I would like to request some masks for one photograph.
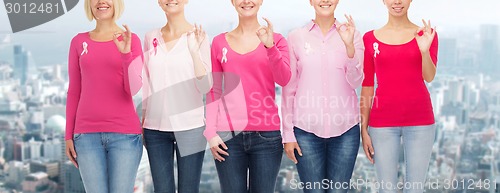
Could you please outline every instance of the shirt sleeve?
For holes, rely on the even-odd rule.
[[[370,40],[369,35],[370,32],[368,32],[364,35],[363,40],[365,49],[364,52],[363,66],[364,66],[363,70],[364,74],[364,79],[362,83],[362,86],[367,87],[373,87],[374,85],[374,77],[375,73],[373,51],[373,45],[369,45],[374,43]]]
[[[142,70],[143,83],[142,92],[142,123],[143,125],[145,120],[146,114],[146,110],[148,106],[148,99],[151,95],[151,85],[149,73],[149,66],[150,46],[149,48],[150,39],[147,34],[144,39],[144,66]]]
[[[288,83],[283,87],[282,92],[282,100],[281,109],[283,124],[283,143],[296,142],[296,138],[293,131],[294,124],[293,123],[293,117],[295,98],[298,82],[299,77],[298,76],[299,74],[297,64],[298,66],[298,59],[296,55],[295,56],[294,46],[297,42],[294,39],[293,33],[290,33],[288,38],[289,46],[290,65],[291,73],[291,77]]]
[[[437,66],[438,58],[438,35],[436,31],[436,33],[432,43],[431,44],[431,45],[430,50],[429,48],[431,58],[435,66]]]
[[[81,90],[81,74],[79,62],[79,57],[78,52],[76,48],[78,43],[76,36],[71,42],[69,51],[68,62],[68,66],[69,86],[67,94],[66,113],[66,121],[65,140],[73,139],[74,128],[75,126],[76,114],[80,98]]]
[[[123,62],[122,64],[124,76],[124,86],[125,92],[131,96],[135,95],[142,87],[142,79],[143,57],[142,48],[140,40],[136,34],[132,34],[131,52],[124,54],[122,54],[122,58]]]
[[[200,93],[205,94],[210,91],[211,88],[213,84],[212,73],[212,68],[210,50],[210,46],[209,39],[208,35],[206,35],[204,40],[201,45],[199,53],[201,57],[201,59],[207,75],[201,78],[202,79],[195,78],[195,85],[197,89]]]
[[[217,37],[215,37],[212,43],[211,54],[210,52],[211,58],[212,70],[213,84],[212,88],[207,95],[206,100],[206,128],[204,132],[204,135],[208,141],[217,135],[216,130],[217,132],[217,122],[219,111],[219,105],[222,93],[222,88],[223,70],[220,62],[217,58],[218,51],[217,42]]]
[[[364,76],[363,69],[364,47],[361,35],[357,30],[354,37],[355,54],[353,58],[349,58],[347,63],[346,72],[346,79],[352,89],[355,89],[361,86]]]
[[[274,35],[275,46],[267,49],[267,53],[271,67],[271,68],[275,82],[281,86],[285,86],[289,81],[291,76],[289,54],[288,45],[285,38],[281,35],[276,33]]]

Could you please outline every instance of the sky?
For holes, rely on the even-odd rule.
[[[430,19],[433,25],[438,27],[438,33],[445,34],[455,34],[460,33],[460,28],[477,29],[480,24],[493,24],[500,25],[500,0],[414,0],[411,5],[409,13],[410,20],[421,26],[421,19]],[[21,44],[31,51],[37,62],[43,65],[51,63],[63,63],[71,38],[78,33],[92,30],[96,24],[87,20],[83,11],[83,1],[80,1],[74,9],[56,19],[37,27],[11,35],[12,41]],[[193,23],[202,24],[210,36],[214,36],[219,33],[231,30],[231,26],[237,24],[237,15],[229,0],[190,0],[186,8],[186,18]],[[268,18],[273,22],[275,31],[284,34],[290,30],[301,26],[314,17],[314,11],[307,0],[264,0],[259,16]],[[351,14],[356,22],[359,31],[363,33],[371,29],[378,28],[385,24],[387,20],[387,11],[382,0],[340,0],[335,15],[341,21],[345,21],[344,14]],[[133,32],[137,33],[141,38],[149,30],[163,26],[167,22],[162,10],[158,7],[157,0],[125,0],[125,13],[116,23],[123,24],[128,24]],[[12,33],[5,7],[0,6],[0,41],[5,36]],[[43,57],[42,51],[54,53],[54,57]]]

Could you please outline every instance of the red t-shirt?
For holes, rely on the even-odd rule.
[[[408,42],[403,44],[397,45],[386,44],[376,39],[372,30],[366,33],[363,38],[365,47],[364,58],[364,70],[365,78],[361,86],[374,86],[374,76],[376,76],[377,84],[375,92],[375,96],[369,119],[369,126],[376,127],[415,126],[419,125],[429,125],[434,123],[434,117],[432,105],[429,92],[423,79],[422,70],[422,57],[417,42],[415,38]],[[433,62],[437,65],[438,41],[437,33],[429,50]]]

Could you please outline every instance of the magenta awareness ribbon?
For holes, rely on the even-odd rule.
[[[155,37],[153,41],[153,43],[152,41],[154,48],[154,55],[156,56],[157,51],[158,41]]]

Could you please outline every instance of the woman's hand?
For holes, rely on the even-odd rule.
[[[209,140],[209,144],[211,149],[212,154],[217,161],[221,162],[226,160],[222,157],[222,155],[229,156],[229,155],[225,150],[229,149],[228,148],[222,139],[217,135],[218,136],[216,136]]]
[[[261,26],[256,32],[257,35],[260,40],[264,45],[266,48],[270,48],[274,46],[274,37],[273,26],[271,22],[266,18],[262,18],[267,22],[267,26]]]
[[[414,34],[419,48],[420,52],[423,53],[429,52],[429,50],[435,36],[436,30],[431,28],[431,26],[430,19],[427,23],[425,20],[422,20],[424,27],[420,27]]]
[[[291,142],[289,143],[285,143],[284,147],[287,157],[291,160],[296,164],[298,163],[298,159],[297,161],[295,154],[295,150],[297,150],[299,156],[302,156],[302,153],[300,148],[297,142]]]
[[[64,141],[66,142],[66,146],[65,151],[66,155],[76,168],[78,168],[78,164],[76,160],[77,156],[74,146],[74,143],[72,139],[71,139]]]
[[[127,54],[131,52],[131,48],[132,34],[127,25],[123,25],[126,30],[125,32],[116,32],[113,37],[113,40],[119,51],[123,54]],[[119,42],[118,37],[122,36],[122,41],[120,41]]]

